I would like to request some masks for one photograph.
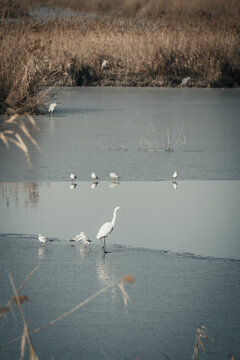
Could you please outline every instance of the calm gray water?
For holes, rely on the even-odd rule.
[[[41,148],[40,154],[35,148],[31,149],[32,169],[27,166],[24,156],[12,146],[10,150],[6,150],[0,143],[0,168],[5,170],[0,172],[0,181],[53,181],[68,180],[70,172],[75,172],[80,180],[89,180],[91,172],[95,171],[101,179],[108,180],[109,172],[114,171],[120,174],[123,180],[169,180],[174,170],[178,170],[181,180],[227,180],[240,179],[240,123],[239,119],[240,107],[240,90],[184,89],[106,88],[64,88],[55,100],[59,103],[51,119],[49,115],[37,117],[39,130],[34,134]],[[167,143],[167,134],[169,128],[170,145],[181,144],[185,136],[186,144],[178,147],[175,152],[160,151]],[[148,151],[154,149],[159,151]]]
[[[42,152],[30,147],[32,167],[27,166],[23,154],[12,146],[8,151],[0,144],[0,308],[13,295],[8,276],[11,272],[17,287],[38,264],[39,269],[20,292],[32,300],[22,305],[30,330],[56,318],[113,281],[127,274],[132,274],[137,282],[124,286],[131,299],[126,309],[120,290],[116,287],[111,288],[63,320],[31,336],[39,359],[132,359],[137,357],[141,359],[192,359],[196,329],[201,325],[206,326],[205,352],[200,354],[201,359],[227,360],[232,353],[236,359],[240,356],[239,323],[240,227],[239,223],[240,203],[240,182],[239,159],[240,153],[239,90],[177,89],[146,89],[89,88],[65,89],[55,98],[58,104],[52,118],[48,115],[36,117],[39,129],[34,133]],[[22,323],[15,307],[16,319],[9,312],[5,318],[0,318],[0,344],[22,334]],[[115,229],[107,242],[108,254],[104,255],[100,243],[95,239],[99,228],[104,222],[111,220],[113,208],[119,204],[125,209],[118,212]],[[20,340],[0,349],[0,360],[20,359]],[[89,248],[70,242],[70,238],[83,230],[93,240]],[[121,177],[119,184],[111,184],[109,177],[109,171],[116,171]],[[96,188],[91,186],[90,175],[94,170],[100,178]],[[40,232],[51,240],[42,247],[37,238]],[[69,175],[73,170],[77,175],[76,187],[72,190]],[[164,151],[169,135],[170,146],[178,146],[174,152]],[[172,184],[172,172],[178,170],[177,185]]]

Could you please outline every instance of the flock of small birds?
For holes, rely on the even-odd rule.
[[[104,223],[99,230],[96,239],[100,239],[103,243],[103,247],[104,253],[107,253],[105,243],[106,239],[110,234],[113,231],[115,223],[116,218],[116,214],[118,210],[124,209],[118,206],[114,209],[112,221]],[[86,247],[88,247],[92,240],[89,239],[84,232],[81,232],[81,233],[74,236],[71,240],[77,242],[81,243]],[[38,237],[39,241],[41,242],[43,246],[48,242],[48,240],[45,235],[39,234]],[[171,177],[175,180],[172,183],[175,190],[177,189],[177,184],[176,180],[178,175],[176,170]],[[109,173],[110,177],[113,181],[117,181],[121,178],[116,173],[112,172],[110,174]],[[95,172],[92,172],[91,177],[91,178],[94,182],[98,182],[98,177]],[[73,173],[70,174],[70,179],[73,181],[77,179],[77,176]],[[75,186],[77,185],[75,184],[71,184]]]
[[[112,182],[111,181],[110,188],[111,188],[119,184],[120,176],[113,172],[112,171],[109,175]],[[94,189],[95,189],[98,184],[99,177],[97,176],[95,172],[92,172],[91,175],[92,182],[91,184],[91,188]],[[72,190],[76,188],[77,184],[73,182],[77,179],[77,176],[73,173],[70,174],[70,180],[71,178],[72,182],[70,185],[70,189]]]

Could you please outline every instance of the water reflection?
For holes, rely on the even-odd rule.
[[[74,247],[77,252],[80,256],[81,257],[83,258],[86,257],[86,256],[89,252],[89,246],[81,245],[80,243],[76,243]]]
[[[77,184],[76,183],[72,183],[71,185],[70,183],[70,189],[72,190],[76,188],[77,186]]]
[[[111,182],[109,186],[110,188],[114,188],[115,186],[120,185],[120,182],[116,181],[112,181],[114,182]]]
[[[8,207],[11,205],[15,206],[17,208],[19,204],[19,197],[23,197],[25,208],[32,207],[37,207],[39,203],[39,198],[40,184],[38,183],[30,183],[27,182],[23,183],[0,183],[1,194],[0,197],[1,200],[5,201],[6,206]],[[47,186],[51,187],[50,183],[47,183]]]
[[[46,251],[46,247],[42,245],[42,247],[41,245],[38,250],[38,254],[40,261],[42,259]]]
[[[107,260],[106,255],[104,252],[100,258],[100,255],[97,259],[96,266],[96,271],[97,277],[101,287],[104,287],[108,285],[115,280],[115,276],[114,275],[113,270]],[[116,292],[116,289],[112,287],[111,289],[113,296]]]
[[[178,185],[177,182],[173,181],[175,182],[172,182],[173,189],[176,190],[177,190]]]
[[[93,190],[97,187],[98,183],[98,181],[94,181],[93,183],[92,181],[91,187]]]

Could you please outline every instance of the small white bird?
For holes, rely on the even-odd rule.
[[[104,59],[101,65],[102,69],[102,70],[107,68],[107,61],[105,60]]]
[[[73,180],[77,179],[77,176],[73,173],[70,174],[70,178],[73,182]]]
[[[88,238],[84,232],[80,232],[82,233],[76,235],[76,236],[71,239],[72,241],[81,242],[86,246],[88,246],[90,243],[92,241]]]
[[[98,177],[95,172],[92,172],[91,177],[93,180],[97,180],[98,178]]]
[[[115,173],[114,172],[110,172],[110,178],[115,181],[116,181],[121,177],[119,176]]]
[[[38,236],[39,241],[43,244],[44,244],[48,241],[46,237],[40,234]]]
[[[111,222],[107,222],[101,226],[101,227],[97,234],[96,239],[102,239],[104,240],[104,244],[103,247],[104,253],[108,253],[107,252],[105,248],[105,241],[106,239],[110,234],[113,230],[115,225],[116,215],[116,214],[118,210],[121,210],[124,209],[118,206],[114,208],[113,217]]]
[[[186,77],[182,79],[181,86],[185,86],[190,79],[190,77]]]
[[[50,105],[48,111],[49,112],[51,113],[51,116],[53,112],[57,104],[58,103],[53,103],[51,104]]]
[[[175,179],[176,179],[178,175],[177,172],[178,171],[175,171],[172,176],[174,180]]]

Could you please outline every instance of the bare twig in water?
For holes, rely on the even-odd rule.
[[[149,140],[148,138],[144,137],[139,140],[137,148],[140,151],[161,151],[172,152],[174,151],[179,147],[185,144],[186,144],[186,138],[184,133],[183,132],[183,125],[182,127],[178,134],[173,134],[171,138],[169,128],[167,128],[166,133],[155,130],[153,123],[151,123],[151,133],[152,133],[157,137],[154,142],[154,140]]]
[[[198,360],[199,358],[199,352],[200,350],[204,351],[204,346],[202,340],[203,339],[208,339],[208,337],[204,332],[206,328],[205,326],[200,326],[196,331],[196,337],[194,349],[193,356],[193,360]]]
[[[124,284],[128,283],[132,283],[136,280],[135,279],[132,275],[127,274],[120,279],[113,281],[109,284],[98,291],[71,309],[67,311],[55,319],[48,322],[37,328],[28,331],[28,335],[36,333],[47,328],[51,326],[57,322],[65,318],[94,299],[101,294],[105,292],[110,288],[116,286],[118,286],[122,293],[124,302],[124,305],[127,306],[128,302],[130,299],[124,288]],[[23,337],[19,336],[6,342],[2,344],[0,344],[0,348],[1,348],[11,343],[13,343],[21,339]]]

